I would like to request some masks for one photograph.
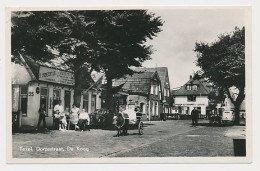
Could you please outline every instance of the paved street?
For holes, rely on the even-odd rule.
[[[86,158],[91,157],[170,157],[187,156],[191,157],[196,156],[234,156],[233,143],[233,138],[245,138],[245,127],[241,126],[211,127],[206,124],[203,124],[195,128],[190,126],[190,121],[184,120],[169,120],[165,122],[161,121],[155,121],[145,124],[144,135],[138,135],[136,130],[130,130],[128,136],[115,137],[116,131],[93,129],[90,131],[83,132],[67,131],[51,131],[47,133],[17,133],[13,135],[13,157],[18,158],[65,158],[82,157]],[[200,120],[200,123],[206,123],[209,121],[204,120]]]

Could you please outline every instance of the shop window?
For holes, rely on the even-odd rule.
[[[84,94],[86,95],[83,95],[83,108],[86,110],[84,111],[88,111],[88,98],[89,98],[88,94]]]
[[[96,109],[96,95],[92,95],[91,104],[91,109],[92,111],[90,112],[94,112]]]
[[[44,104],[46,113],[48,116],[48,89],[46,88],[41,88],[40,93],[41,98],[40,101],[40,106],[41,108],[42,104]]]
[[[127,103],[127,96],[123,96],[119,98],[119,105],[126,105]]]
[[[195,102],[196,100],[196,96],[187,96],[187,100],[190,102]]]
[[[65,109],[68,108],[70,112],[71,105],[70,101],[71,103],[71,91],[65,90],[65,98],[64,96]]]
[[[143,113],[144,113],[144,103],[140,103],[140,112]]]
[[[27,110],[28,94],[28,87],[26,86],[21,86],[20,89],[21,90],[20,93],[20,109],[22,113],[22,116],[25,117],[27,116]]]

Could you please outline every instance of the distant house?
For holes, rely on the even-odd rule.
[[[224,100],[224,104],[223,108],[224,107],[228,110],[234,111],[234,107],[235,109],[234,105],[229,97],[228,98],[227,94]],[[234,99],[232,100],[236,100],[236,99],[238,95],[239,91],[237,88],[233,87],[229,88],[230,93],[232,98]],[[244,113],[244,116],[246,111],[245,99],[244,99],[240,106],[240,112],[241,114]]]
[[[206,115],[206,111],[209,104],[209,95],[212,89],[212,84],[208,83],[205,79],[194,79],[190,76],[190,80],[179,89],[177,90],[172,91],[173,98],[174,104],[174,112],[178,111],[178,113],[182,114],[186,114],[190,115],[193,108],[196,107],[200,114],[202,115]]]
[[[162,97],[160,105],[160,113],[164,113],[168,114],[171,113],[171,106],[172,104],[171,93],[170,89],[171,90],[169,78],[168,72],[168,68],[166,67],[157,67],[155,68],[139,68],[135,69],[136,71],[149,72],[157,72],[160,78],[161,82],[161,85],[162,87],[158,89],[161,90]]]
[[[148,120],[158,120],[159,118],[160,105],[160,101],[162,98],[161,81],[157,71],[153,71],[149,72],[145,71],[145,72],[136,73],[131,76],[127,76],[124,78],[118,79],[113,81],[113,87],[118,86],[123,84],[122,88],[123,90],[127,90],[128,94],[127,101],[128,108],[129,107],[139,106],[142,112]]]

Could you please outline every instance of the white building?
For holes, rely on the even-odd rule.
[[[191,112],[194,107],[196,107],[200,114],[206,116],[206,111],[209,104],[209,100],[208,97],[210,92],[210,88],[211,86],[206,80],[202,79],[198,80],[198,79],[189,78],[191,79],[179,89],[177,90],[172,91],[173,98],[174,104],[173,113],[176,113],[183,114],[191,115]]]
[[[46,108],[47,115],[46,119],[46,123],[47,127],[52,127],[53,123],[53,109],[60,99],[63,107],[71,109],[73,103],[74,87],[74,73],[66,71],[48,67],[35,63],[32,59],[28,58],[21,58],[22,65],[18,64],[12,63],[12,115],[16,114],[18,116],[18,120],[17,124],[19,128],[30,129],[37,126],[39,115],[38,111],[40,107],[40,104],[44,103]],[[99,108],[101,103],[100,98],[100,92],[96,90],[91,89],[83,94],[82,93],[81,100],[81,104],[80,109],[84,108],[90,113]]]

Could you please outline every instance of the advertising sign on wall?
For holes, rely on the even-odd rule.
[[[51,68],[40,66],[39,73],[39,80],[51,82],[56,83],[68,85],[73,85],[75,84],[74,75],[73,73],[64,71],[58,70]]]

